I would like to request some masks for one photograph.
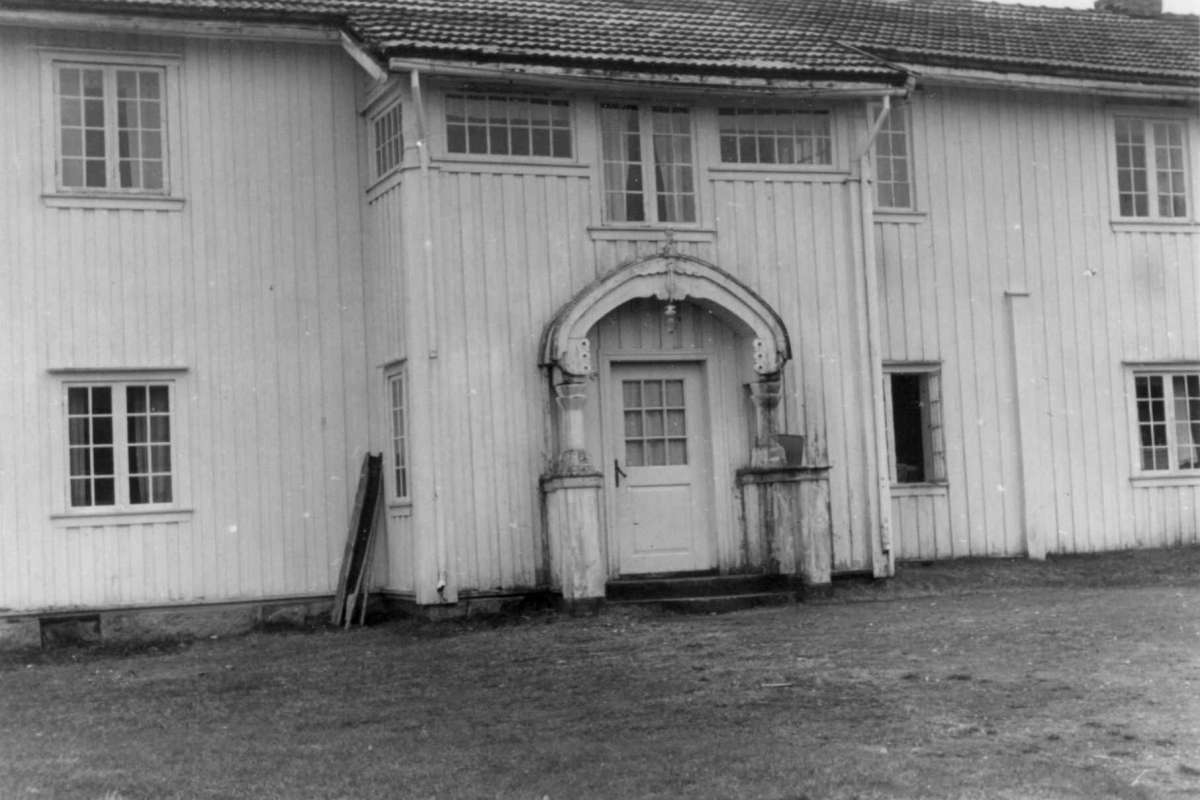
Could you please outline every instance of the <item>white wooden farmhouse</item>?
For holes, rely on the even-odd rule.
[[[386,454],[374,582],[389,598],[425,606],[552,589],[570,603],[602,599],[616,578],[666,574],[762,574],[817,587],[844,573],[892,574],[896,560],[1053,554],[1200,544],[1200,19],[1163,13],[1154,0],[1103,0],[1087,11],[944,0],[0,0],[0,325],[0,618],[24,622],[66,613],[327,601],[334,589],[364,453]]]

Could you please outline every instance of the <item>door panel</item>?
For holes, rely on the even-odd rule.
[[[621,574],[632,574],[700,570],[714,566],[711,492],[705,491],[711,476],[709,421],[701,363],[650,363],[613,363],[610,376],[611,452],[615,453],[614,476],[614,535]]]

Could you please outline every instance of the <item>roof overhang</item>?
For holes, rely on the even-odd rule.
[[[525,63],[393,57],[388,60],[389,70],[406,72],[417,71],[427,75],[487,82],[517,82],[527,85],[545,85],[561,89],[602,90],[672,89],[710,94],[725,91],[749,92],[770,95],[877,98],[883,95],[906,95],[909,88],[901,82],[816,79],[812,80],[770,76],[658,71],[633,71],[584,66],[538,65]]]
[[[931,66],[914,63],[900,64],[917,78],[917,85],[949,85],[976,88],[1018,90],[1091,95],[1142,100],[1200,102],[1200,87],[1147,82],[1092,79]]]
[[[289,23],[265,20],[239,20],[170,16],[153,16],[129,13],[99,13],[37,10],[31,9],[0,9],[0,25],[47,28],[76,29],[197,37],[285,41],[334,44],[339,44],[341,26],[334,24],[306,23]]]

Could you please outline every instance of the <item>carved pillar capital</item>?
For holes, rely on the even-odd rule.
[[[560,382],[555,385],[556,398],[560,409],[560,435],[561,451],[558,456],[556,466],[556,474],[563,475],[590,473],[595,471],[590,461],[586,448],[586,432],[583,412],[587,402],[587,387],[586,376],[571,374],[563,374]]]
[[[777,409],[782,397],[782,381],[777,371],[749,384],[750,395],[755,409],[755,439],[751,457],[751,466],[756,467],[776,466],[786,463],[786,453],[777,438],[778,430]]]

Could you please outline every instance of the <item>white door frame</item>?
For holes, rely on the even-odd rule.
[[[694,365],[700,368],[700,384],[705,395],[702,439],[706,442],[707,451],[704,468],[694,484],[700,493],[714,500],[718,497],[715,477],[718,472],[718,458],[723,456],[714,445],[717,439],[713,434],[715,388],[712,361],[717,355],[707,350],[672,350],[606,353],[601,359],[597,387],[601,464],[600,469],[604,477],[602,506],[604,538],[610,577],[621,574],[616,508],[618,493],[615,489],[614,459],[624,457],[615,451],[616,433],[612,428],[615,416],[610,405],[616,397],[613,381],[613,364],[656,365]],[[712,522],[707,532],[708,569],[718,569],[720,549],[715,521],[721,516],[710,509],[707,516]]]

